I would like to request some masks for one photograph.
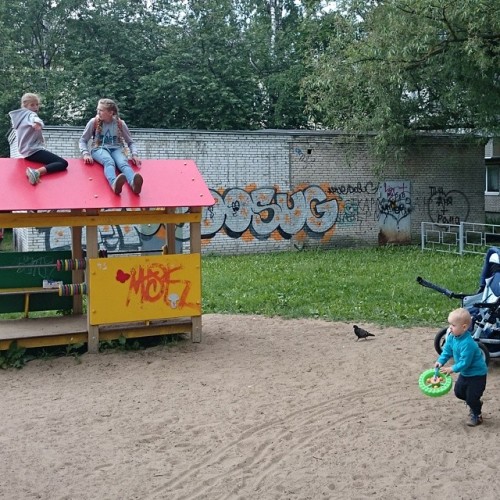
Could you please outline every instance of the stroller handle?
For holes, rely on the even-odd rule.
[[[481,309],[485,308],[488,309],[492,311],[496,309],[500,306],[500,299],[499,297],[496,301],[489,303],[484,303],[482,302],[473,304],[475,308],[476,307]]]
[[[464,294],[458,294],[451,291],[447,289],[435,284],[428,281],[419,276],[415,279],[420,285],[434,290],[445,295],[450,298],[455,298],[462,299],[468,295]]]

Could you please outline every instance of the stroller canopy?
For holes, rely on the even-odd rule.
[[[498,298],[500,295],[500,248],[492,247],[486,253],[480,279],[480,288],[482,289],[489,288],[489,291]],[[487,297],[483,297],[484,300]]]

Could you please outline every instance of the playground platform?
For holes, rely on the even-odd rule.
[[[25,347],[74,343],[85,338],[89,352],[98,352],[99,339],[148,336],[175,333],[190,333],[193,341],[200,342],[201,335],[201,208],[213,205],[215,201],[193,160],[144,160],[139,170],[144,180],[141,194],[136,196],[126,184],[120,196],[112,192],[99,164],[87,165],[80,159],[68,159],[69,165],[66,171],[43,176],[41,182],[34,186],[28,183],[25,173],[26,168],[38,165],[23,159],[0,159],[0,166],[5,187],[0,198],[0,228],[68,226],[72,231],[71,259],[57,262],[72,272],[72,283],[66,283],[59,290],[60,294],[73,294],[72,315],[47,320],[26,318],[0,321],[0,350],[14,340]],[[163,223],[166,228],[165,253],[158,255],[100,258],[97,234],[100,225]],[[190,254],[175,254],[175,228],[176,224],[190,224]],[[14,283],[9,285],[12,294],[30,295],[43,290],[21,289]],[[86,248],[82,247],[82,232],[86,231]],[[85,315],[82,294],[87,296]],[[0,290],[4,295],[10,293],[8,287]],[[2,265],[0,261],[0,283],[2,276]]]

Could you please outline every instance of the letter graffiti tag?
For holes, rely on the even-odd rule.
[[[468,220],[470,209],[470,204],[468,198],[463,192],[456,190],[444,191],[443,187],[438,187],[430,186],[431,194],[428,207],[429,217],[432,222],[446,224],[459,224]]]
[[[189,305],[187,301],[191,287],[191,282],[187,280],[175,279],[174,277],[175,273],[181,270],[182,266],[169,267],[158,263],[154,263],[145,267],[132,268],[129,274],[120,269],[117,273],[116,279],[122,283],[129,282],[129,286],[126,304],[128,306],[134,297],[138,297],[141,303],[144,302],[154,303],[162,300],[168,307],[180,309]],[[178,291],[180,287],[181,291],[179,295]]]
[[[204,211],[202,223],[202,238],[212,238],[223,229],[231,238],[239,238],[248,230],[256,239],[267,239],[275,231],[279,233],[282,238],[289,239],[302,230],[317,234],[324,234],[336,224],[338,213],[338,201],[325,193],[320,186],[311,185],[306,188],[292,193],[280,192],[274,187],[264,187],[248,192],[240,188],[231,188],[220,194],[216,191],[210,190],[216,202],[213,206]]]
[[[389,182],[384,182],[380,187],[378,204],[379,202],[379,212],[381,217],[385,217],[385,221],[389,217],[394,219],[397,224],[402,220],[408,217],[412,211],[412,206],[410,192],[408,186],[406,186],[404,182],[402,184]]]

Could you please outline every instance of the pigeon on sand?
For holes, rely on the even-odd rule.
[[[357,341],[360,339],[364,338],[366,341],[367,337],[372,336],[376,336],[361,328],[356,325],[353,326],[354,330],[354,334],[355,333],[357,337]]]

